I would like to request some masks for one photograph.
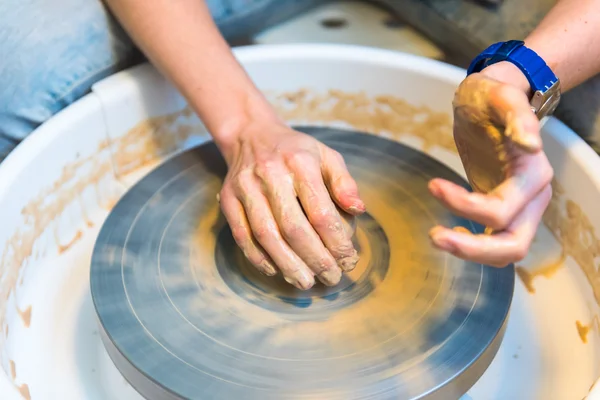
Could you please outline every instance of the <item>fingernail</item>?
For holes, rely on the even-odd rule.
[[[304,277],[302,273],[298,273],[295,277],[284,276],[285,281],[292,285],[301,290],[306,290],[311,289],[315,282],[313,277],[312,276],[309,278],[305,276]]]
[[[336,266],[332,268],[321,273],[318,277],[320,281],[324,284],[328,286],[333,286],[337,284],[338,284],[341,279],[341,275],[342,273],[341,269]]]
[[[440,249],[450,253],[452,253],[456,252],[456,248],[453,243],[452,243],[448,240],[445,238],[439,238],[439,237],[433,239],[434,243],[434,245]]]
[[[260,265],[261,269],[259,270],[264,274],[268,276],[272,276],[276,275],[277,271],[274,267],[269,261],[265,260]]]
[[[505,136],[509,137],[512,142],[516,144],[524,150],[530,152],[532,152],[540,150],[542,146],[542,141],[540,135],[532,132],[525,127],[520,119],[513,119],[508,125],[505,130]]]
[[[441,194],[441,190],[438,183],[435,181],[430,181],[428,185],[430,191],[434,196],[439,197]]]
[[[366,206],[360,201],[358,201],[349,207],[348,208],[349,211],[354,214],[361,214],[365,212],[366,210]]]
[[[542,146],[541,138],[537,135],[529,134],[519,135],[512,140],[520,147],[527,151],[531,152],[540,150]]]
[[[354,254],[337,260],[338,264],[342,270],[342,271],[347,272],[349,272],[353,270],[358,262],[360,257],[359,258],[358,254],[356,250],[354,250]]]
[[[448,239],[439,233],[444,229],[441,227],[435,227],[431,229],[429,234],[433,244],[438,248],[445,251],[452,253],[456,251],[456,248],[453,243],[448,240]]]

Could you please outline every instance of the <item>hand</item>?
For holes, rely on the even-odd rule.
[[[521,260],[525,257],[552,194],[551,183],[553,171],[543,151],[538,119],[531,109],[528,97],[529,84],[523,75],[512,64],[498,63],[466,78],[459,87],[454,98],[454,138],[474,194],[452,183],[437,178],[430,182],[430,192],[450,210],[455,214],[480,223],[487,227],[485,234],[474,235],[463,230],[437,226],[431,230],[430,236],[435,246],[463,259],[499,267]]]
[[[341,155],[310,136],[293,130],[280,123],[250,124],[239,134],[237,144],[224,153],[229,169],[219,197],[222,210],[232,230],[233,237],[249,261],[265,275],[275,275],[279,269],[287,282],[303,290],[311,288],[315,282],[315,276],[327,286],[339,283],[343,271],[351,271],[359,259],[351,239],[354,232],[349,221],[343,218],[359,215],[365,211],[365,206],[359,197],[357,185],[349,173]]]

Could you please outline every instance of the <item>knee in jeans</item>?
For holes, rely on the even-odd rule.
[[[16,140],[22,139],[56,113],[87,93],[93,83],[139,60],[139,54],[128,37],[109,14],[100,0],[63,0],[57,3],[49,0],[34,0],[26,2],[8,0],[0,3],[0,60],[0,135]]]

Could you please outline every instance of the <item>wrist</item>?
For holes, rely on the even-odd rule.
[[[252,131],[249,127],[260,125],[266,125],[281,124],[281,121],[269,103],[259,91],[238,95],[235,101],[225,106],[226,112],[214,113],[209,116],[201,115],[203,122],[226,161],[228,165],[239,151],[242,144],[248,131]]]
[[[526,76],[520,69],[510,62],[506,61],[501,61],[484,68],[481,72],[481,74],[500,82],[514,86],[522,90],[530,98],[532,94],[532,88]]]

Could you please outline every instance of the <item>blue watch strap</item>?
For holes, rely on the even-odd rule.
[[[526,77],[531,87],[533,92],[539,91],[543,93],[550,89],[558,80],[556,76],[539,55],[525,46],[523,41],[511,40],[511,41],[496,43],[491,45],[472,61],[467,71],[467,75],[477,72],[479,72],[488,66],[501,61],[506,61],[510,62],[520,69]]]

